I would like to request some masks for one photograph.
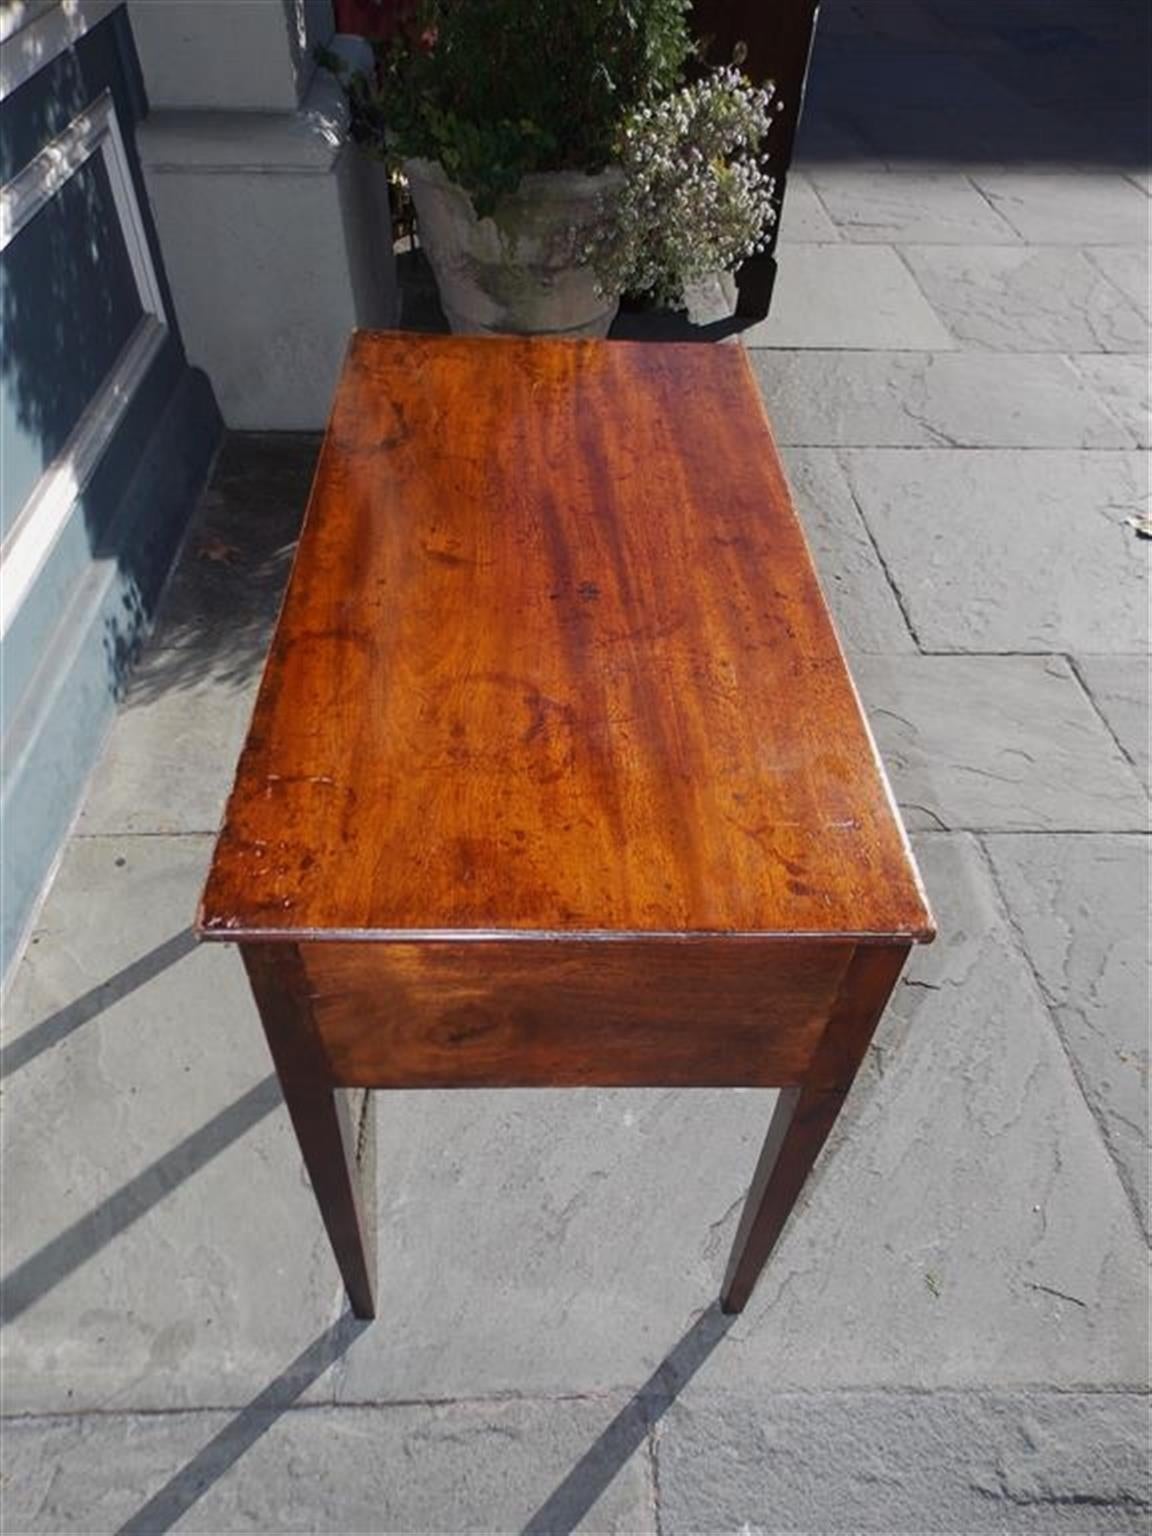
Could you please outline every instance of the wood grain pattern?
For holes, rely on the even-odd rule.
[[[840,1092],[824,1092],[793,1086],[781,1090],[745,1203],[721,1289],[721,1310],[730,1314],[742,1311],[770,1254],[791,1215],[811,1169],[843,1105],[845,1095]]]
[[[718,933],[925,938],[931,922],[808,556],[749,368],[740,348],[358,333],[353,340],[321,458],[301,544],[203,901],[200,932],[207,938]]]
[[[822,1044],[828,1016],[854,951],[851,944],[761,945],[753,941],[707,941],[675,943],[661,941],[520,943],[311,943],[300,947],[314,1025],[334,1080],[365,1087],[538,1086],[771,1086],[804,1081]]]
[[[240,949],[301,1152],[354,1315],[365,1320],[375,1316],[375,1208],[374,1163],[365,1168],[357,1165],[358,1128],[352,1122],[344,1089],[332,1083],[313,1027],[299,951],[292,945],[247,944]]]
[[[742,1311],[766,1262],[786,1226],[810,1172],[842,1108],[910,949],[908,945],[858,946],[842,976],[822,1040],[802,1084],[783,1087],[744,1205],[721,1292],[721,1309],[729,1313]]]
[[[831,1008],[823,1036],[806,1077],[807,1087],[846,1091],[854,1080],[885,1008],[910,952],[908,943],[881,946],[859,945],[841,979],[839,990]]]

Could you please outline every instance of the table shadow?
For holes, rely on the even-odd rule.
[[[641,1446],[678,1395],[724,1339],[737,1318],[723,1314],[715,1303],[692,1325],[522,1528],[521,1536],[566,1536],[580,1525],[617,1474]]]
[[[314,1382],[342,1356],[368,1325],[345,1313],[313,1341],[262,1392],[231,1419],[205,1446],[118,1529],[117,1536],[156,1536],[171,1529],[196,1502],[282,1417]]]

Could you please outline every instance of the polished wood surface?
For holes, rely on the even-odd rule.
[[[807,943],[766,947],[755,941],[653,941],[525,943],[507,940],[467,945],[440,942],[379,944],[318,942],[300,946],[308,1003],[334,1080],[363,1087],[538,1086],[772,1086],[805,1081],[822,1050],[827,1021],[854,951],[850,944]]]
[[[740,348],[359,333],[353,340],[322,454],[299,551],[203,902],[200,930],[208,939],[738,934],[923,939],[931,922],[809,559],[749,367]]]

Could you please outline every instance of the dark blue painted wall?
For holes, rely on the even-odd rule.
[[[3,642],[0,708],[2,743],[3,880],[0,965],[7,967],[76,805],[219,438],[220,424],[209,383],[186,363],[163,273],[163,258],[150,217],[132,130],[147,109],[127,17],[122,7],[0,103],[0,181],[8,181],[106,90],[112,93],[155,269],[167,302],[169,332]],[[0,523],[8,530],[40,473],[57,454],[140,318],[141,308],[105,168],[95,157],[23,228],[0,258],[0,498]]]

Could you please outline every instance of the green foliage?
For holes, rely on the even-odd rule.
[[[342,76],[351,103],[353,136],[376,153],[438,160],[450,176],[468,190],[479,215],[492,212],[501,194],[515,189],[525,173],[564,170],[598,173],[614,156],[622,123],[635,111],[676,86],[692,48],[685,17],[689,0],[419,0],[413,19],[391,45],[378,51],[376,79],[348,75],[330,53],[319,60]]]
[[[773,185],[761,157],[771,118],[772,87],[755,87],[742,72],[743,48],[722,68],[695,67],[687,84],[684,69],[693,50],[686,22],[689,0],[412,0],[408,20],[391,44],[377,46],[373,74],[352,73],[329,51],[318,52],[319,62],[340,75],[350,102],[352,136],[370,151],[396,161],[417,157],[435,162],[470,194],[478,216],[492,214],[528,173],[563,171],[597,173],[614,164],[620,173],[601,207],[599,224],[583,253],[605,293],[646,292],[673,306],[683,302],[685,284],[736,266],[764,245],[774,218]]]

